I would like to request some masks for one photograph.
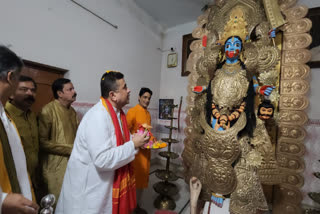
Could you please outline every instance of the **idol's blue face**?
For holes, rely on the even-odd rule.
[[[225,44],[225,53],[227,58],[232,59],[238,58],[238,57],[240,53],[242,48],[242,43],[240,39],[236,37],[232,37],[227,40]]]

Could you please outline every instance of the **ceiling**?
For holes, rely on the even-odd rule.
[[[214,1],[215,0],[133,0],[136,4],[136,5],[142,9],[149,15],[159,24],[165,29],[173,27],[182,24],[194,21],[196,21],[198,16],[202,14],[201,10],[205,5]],[[310,8],[315,7],[320,7],[320,0],[298,0],[298,4],[305,5]]]
[[[202,14],[201,9],[209,2],[212,0],[134,0],[135,3],[148,14],[158,23],[165,28],[170,28],[182,24],[194,21],[196,21],[198,16]]]

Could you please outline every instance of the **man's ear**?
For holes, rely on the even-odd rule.
[[[62,97],[61,96],[62,93],[63,95],[63,92],[59,90],[57,92],[58,98]]]
[[[114,91],[110,91],[109,93],[109,97],[112,101],[116,101],[115,91],[114,93]]]
[[[9,71],[7,74],[7,82],[11,85],[12,85],[12,81],[15,80],[16,76],[14,72],[13,71]]]

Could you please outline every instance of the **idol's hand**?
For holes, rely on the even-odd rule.
[[[275,28],[271,29],[268,33],[269,37],[271,38],[275,38],[276,36],[276,31],[275,33],[276,29],[277,28]]]
[[[205,91],[207,88],[206,86],[197,86],[193,87],[192,91],[195,93],[199,94]]]
[[[267,85],[265,85],[261,87],[259,93],[262,95],[269,96],[271,93],[275,88],[275,86]]]
[[[190,180],[190,201],[191,207],[196,207],[197,205],[198,200],[200,192],[201,192],[202,185],[199,179],[195,177],[192,177]]]

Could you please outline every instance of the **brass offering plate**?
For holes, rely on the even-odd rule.
[[[170,126],[165,126],[165,128],[177,130],[179,128]]]
[[[179,191],[176,185],[172,183],[166,182],[159,182],[155,184],[154,183],[153,187],[156,192],[162,195],[171,196],[178,194],[178,190]]]
[[[167,196],[159,195],[154,202],[154,207],[158,209],[165,210],[174,210],[176,206],[175,202],[174,201],[171,197]]]
[[[161,152],[158,154],[162,157],[168,158],[175,159],[179,157],[179,155],[173,152]]]
[[[174,139],[164,138],[161,139],[161,140],[168,143],[178,143],[179,141]]]
[[[179,177],[172,172],[173,171],[165,170],[157,170],[156,173],[155,173],[158,178],[162,180],[169,181],[174,181],[178,180]]]

